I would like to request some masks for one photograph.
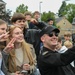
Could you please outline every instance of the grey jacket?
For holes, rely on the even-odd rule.
[[[3,50],[2,53],[2,64],[1,69],[5,75],[8,75],[8,70],[6,66],[8,57],[10,55],[6,54]]]

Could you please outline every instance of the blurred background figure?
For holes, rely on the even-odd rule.
[[[53,26],[54,22],[55,21],[51,18],[50,17],[47,21],[47,23],[51,26]]]
[[[30,25],[30,22],[32,18],[32,13],[29,11],[28,11],[24,13],[25,18],[26,22],[25,22],[27,26],[27,28],[28,28],[32,29],[30,28],[34,27],[34,25]]]
[[[60,37],[58,37],[58,42],[56,46],[56,51],[58,51],[60,53],[64,53],[67,49],[67,47],[63,45],[62,44],[62,38]]]
[[[39,23],[40,21],[40,12],[39,11],[35,11],[33,14],[33,18],[37,20]]]
[[[72,35],[70,31],[66,31],[64,34],[64,40],[67,41],[67,40],[72,41]]]

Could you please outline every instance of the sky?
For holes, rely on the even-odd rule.
[[[50,12],[58,13],[58,11],[61,5],[63,0],[3,0],[6,4],[6,9],[9,9],[13,12],[11,13],[15,12],[16,9],[19,5],[24,4],[26,6],[28,6],[28,10],[32,12],[37,11],[41,12],[45,12],[52,11]],[[69,3],[74,3],[75,5],[75,0],[72,0],[68,1],[65,2]]]

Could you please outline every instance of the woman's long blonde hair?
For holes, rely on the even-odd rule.
[[[15,60],[15,47],[14,49],[10,51],[9,56],[8,63],[9,61],[8,68],[10,72],[14,72],[18,69],[17,68]],[[25,55],[25,51],[29,59],[29,64],[32,65],[34,64],[33,56],[32,55],[29,44],[27,43],[26,43],[25,39],[22,43],[23,55],[24,57]],[[17,28],[17,26],[11,26],[9,30],[9,39],[12,37],[12,33],[15,28]],[[18,26],[18,28],[19,28],[19,27]]]

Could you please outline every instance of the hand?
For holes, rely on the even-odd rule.
[[[15,38],[11,39],[11,40],[4,49],[4,52],[9,53],[11,50],[12,49],[14,48],[14,43],[16,39]]]
[[[33,18],[29,21],[32,22],[34,24],[38,23],[36,19]]]
[[[30,65],[28,64],[23,64],[23,69],[27,71],[31,70],[30,69]]]
[[[1,35],[0,36],[0,41],[6,41],[7,40],[9,35],[8,34],[9,32],[6,33]]]

